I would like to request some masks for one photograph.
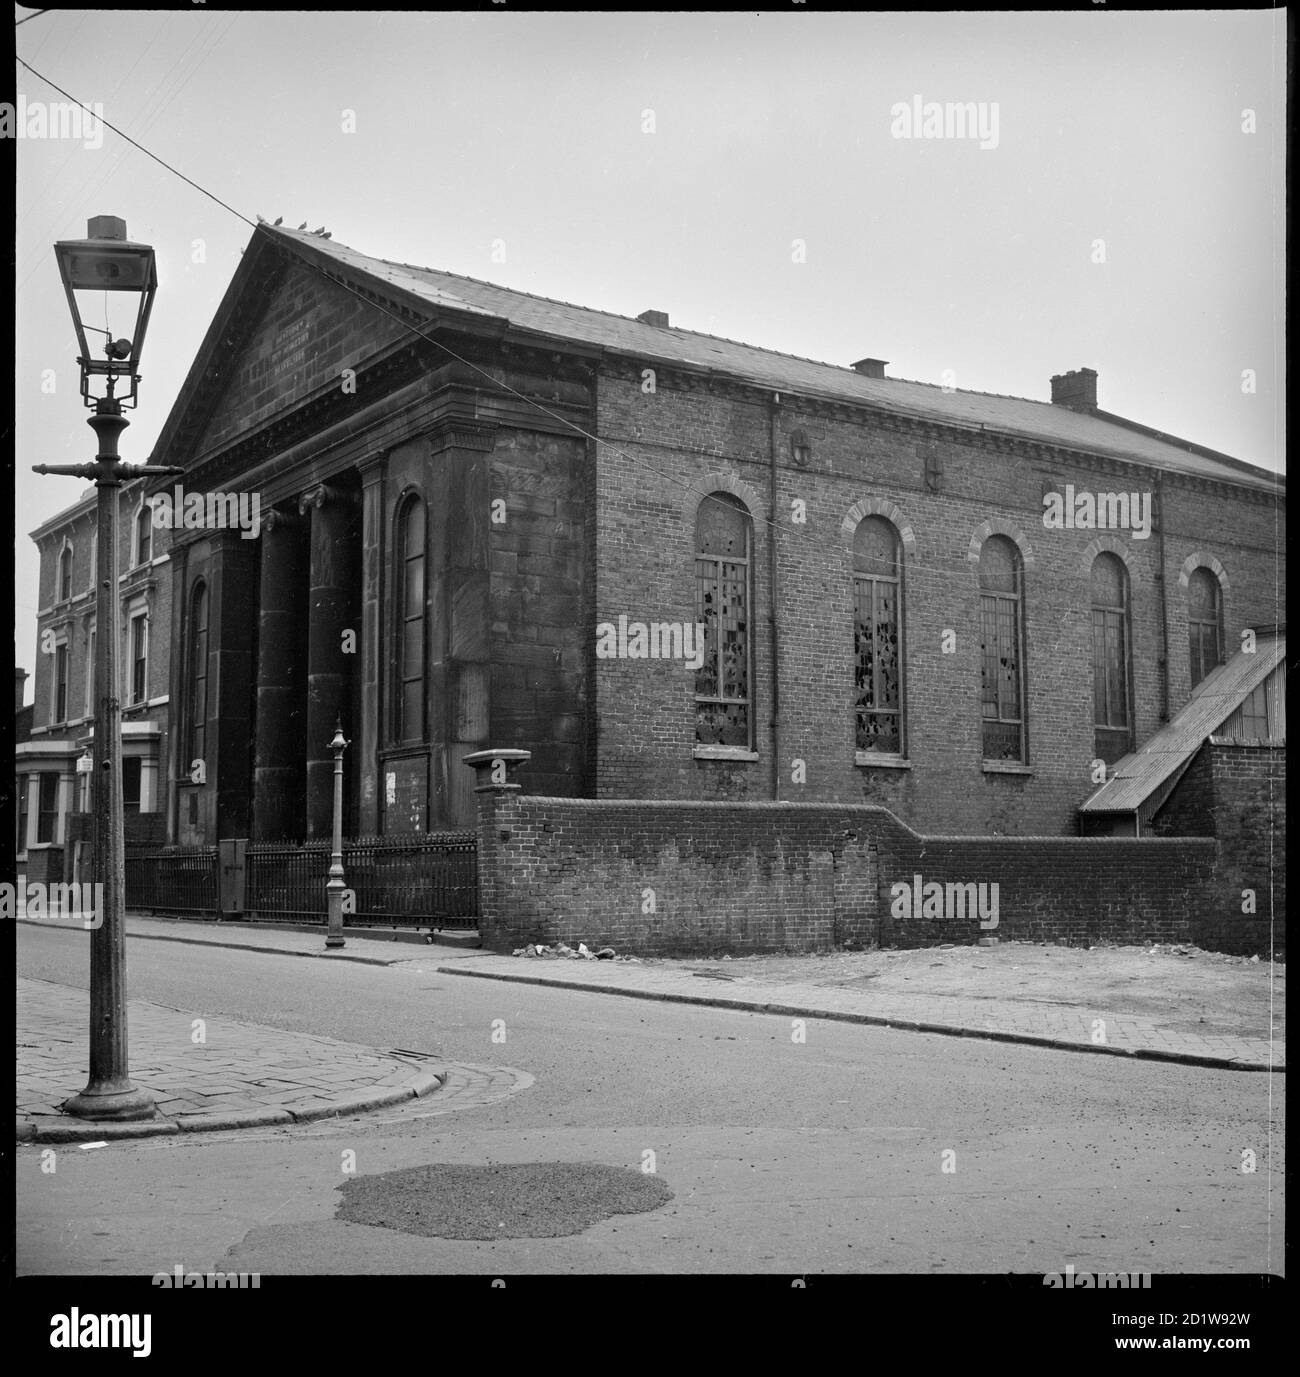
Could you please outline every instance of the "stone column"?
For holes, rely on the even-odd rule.
[[[361,464],[363,514],[362,518],[361,657],[359,685],[357,750],[352,774],[357,783],[357,835],[376,835],[379,831],[380,802],[378,757],[383,677],[381,672],[382,624],[381,594],[386,553],[384,537],[384,492],[387,463],[385,456]]]
[[[215,820],[210,840],[249,837],[251,762],[250,744],[253,677],[253,627],[251,610],[255,604],[256,548],[238,529],[212,531],[209,564],[209,643],[207,747],[209,786],[215,778]]]
[[[299,504],[300,513],[310,512],[306,752],[306,836],[326,838],[332,835],[334,757],[328,748],[338,719],[348,740],[354,737],[352,692],[354,669],[362,638],[358,611],[360,508],[358,493],[321,484],[302,495]],[[344,834],[355,831],[345,809]]]
[[[307,630],[307,520],[297,513],[272,510],[262,522],[254,756],[253,840],[263,841],[302,837],[305,799]]]

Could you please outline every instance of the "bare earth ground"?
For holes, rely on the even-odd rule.
[[[1204,951],[1192,946],[1131,946],[1079,948],[1004,941],[996,946],[955,946],[848,953],[720,957],[709,960],[644,959],[647,965],[705,971],[748,985],[797,981],[825,987],[868,987],[881,993],[908,993],[1108,1009],[1117,1014],[1146,1017],[1173,1030],[1191,1033],[1268,1037],[1271,1019],[1274,1036],[1284,1038],[1285,964]]]

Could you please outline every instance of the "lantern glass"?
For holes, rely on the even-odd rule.
[[[54,249],[77,335],[82,395],[87,405],[96,406],[101,399],[90,394],[91,379],[104,378],[107,396],[124,405],[135,405],[139,363],[157,282],[155,256],[152,247],[127,241],[125,223],[116,217],[100,216],[90,221],[87,240],[56,242]]]

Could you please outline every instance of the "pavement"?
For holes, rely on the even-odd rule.
[[[1095,1054],[1128,1056],[1240,1071],[1285,1071],[1285,1041],[1216,1031],[1200,1033],[1109,1008],[1063,1003],[1061,991],[1030,988],[996,1001],[922,989],[906,992],[831,986],[771,974],[749,961],[734,963],[735,975],[716,962],[555,960],[502,956],[478,950],[476,935],[450,931],[427,940],[412,933],[352,932],[341,949],[325,950],[323,929],[309,931],[127,915],[127,937],[258,950],[312,959],[384,965],[415,963],[447,975],[549,986],[636,998],[1020,1043]],[[131,1079],[157,1096],[155,1119],[123,1124],[71,1119],[58,1106],[86,1082],[87,993],[61,985],[19,978],[17,1012],[17,1136],[20,1141],[77,1142],[295,1123],[359,1113],[434,1093],[495,1097],[503,1088],[489,1085],[495,1069],[436,1066],[424,1055],[396,1049],[382,1051],[326,1038],[128,1000]],[[510,1080],[522,1073],[497,1069]]]
[[[1285,1041],[1274,1038],[1188,1032],[1154,1020],[1094,1006],[1045,1003],[1040,990],[994,1001],[926,992],[896,993],[731,975],[716,961],[691,969],[677,963],[531,959],[478,953],[435,967],[440,973],[520,982],[795,1017],[833,1020],[952,1036],[974,1037],[1097,1054],[1136,1057],[1242,1071],[1285,1071]]]

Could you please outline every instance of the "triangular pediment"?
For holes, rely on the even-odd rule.
[[[324,274],[310,258],[258,232],[249,245],[195,359],[151,456],[151,463],[187,465],[246,436],[334,386],[343,386],[343,369],[354,368],[411,332],[396,316],[401,309],[374,304],[368,297],[384,298],[375,281],[359,273],[354,284],[346,270]]]

